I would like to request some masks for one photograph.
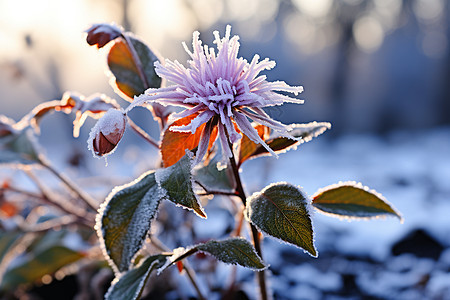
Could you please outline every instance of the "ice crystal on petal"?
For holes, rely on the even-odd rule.
[[[304,90],[302,86],[290,86],[282,81],[268,82],[265,75],[259,75],[260,71],[269,70],[275,67],[275,62],[268,59],[260,60],[259,56],[255,55],[250,63],[238,55],[240,43],[237,35],[231,37],[231,26],[227,25],[225,37],[221,38],[216,30],[214,34],[217,54],[214,49],[202,44],[197,31],[193,33],[192,51],[183,43],[184,48],[190,57],[187,68],[177,61],[166,60],[164,66],[156,61],[155,66],[156,73],[162,78],[174,84],[172,86],[154,89],[150,88],[142,95],[136,98],[127,109],[150,102],[155,102],[165,105],[182,106],[184,110],[175,115],[176,119],[198,114],[189,124],[182,126],[173,126],[169,129],[174,131],[195,133],[202,123],[217,124],[219,132],[218,136],[226,155],[232,156],[228,146],[228,142],[235,143],[242,137],[241,133],[256,143],[262,144],[270,153],[277,156],[261,138],[251,124],[250,120],[260,123],[285,136],[289,136],[289,127],[272,119],[261,108],[271,106],[280,105],[286,102],[302,104],[300,100],[276,92],[287,92],[296,95]],[[208,144],[205,138],[209,138],[208,132],[204,132],[205,141],[200,142],[197,153],[197,162],[205,155]],[[203,130],[211,131],[211,126],[205,126]],[[236,131],[235,124],[239,128],[240,133]]]

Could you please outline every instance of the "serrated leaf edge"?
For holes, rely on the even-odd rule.
[[[114,187],[112,191],[108,195],[105,199],[105,201],[101,203],[97,211],[97,215],[96,215],[94,228],[97,233],[98,239],[99,237],[100,247],[105,258],[108,263],[113,270],[116,276],[118,276],[125,272],[120,272],[118,267],[112,259],[109,253],[109,251],[105,246],[106,242],[104,238],[104,231],[102,228],[102,221],[103,215],[109,203],[112,199],[115,194],[120,191],[135,184],[145,177],[156,171],[152,170],[144,173],[134,180],[130,182],[123,185]],[[156,218],[156,212],[153,218]]]
[[[368,216],[362,217],[354,216],[350,216],[335,214],[321,210],[315,206],[313,201],[311,206],[315,208],[314,209],[322,214],[343,220],[351,221],[356,220],[365,220],[382,219],[386,219],[388,216],[397,217],[402,225],[404,223],[404,219],[401,213],[380,193],[375,190],[363,185],[361,182],[351,181],[338,181],[340,182],[318,189],[312,197],[313,200],[319,195],[329,190],[347,186],[355,187],[356,188],[361,189],[377,197],[390,207],[395,213],[395,216],[391,213],[387,213],[374,216]]]
[[[160,174],[168,169],[175,165],[175,164],[171,166],[170,167],[156,170],[155,175],[155,179],[157,183],[159,188],[163,194],[164,199],[165,199],[176,205],[178,207],[192,211],[198,216],[204,219],[207,219],[207,216],[203,207],[202,206],[199,198],[195,192],[193,192],[196,202],[199,207],[199,208],[203,215],[200,214],[192,208],[182,205],[171,200],[166,189],[161,185],[161,177],[158,175]],[[194,187],[195,181],[193,177],[193,170],[195,166],[194,157],[194,153],[189,150],[190,149],[185,149],[185,152],[188,157],[189,163],[190,172],[189,173],[189,179],[191,183],[191,186]],[[182,158],[180,160],[184,158],[182,156]]]
[[[199,249],[199,247],[207,244],[208,242],[202,243],[187,247],[181,247],[174,249],[172,254],[164,265],[157,270],[158,275],[171,266],[180,260],[193,254],[199,252],[206,254],[215,258],[219,261],[228,265],[238,265],[254,271],[262,271],[268,269],[269,265],[264,262],[260,256],[256,252],[253,248],[253,253],[259,258],[264,268],[260,269],[253,268],[240,265],[237,263],[230,263],[220,260],[212,254],[210,252]],[[222,240],[217,240],[217,242],[223,242],[229,240],[235,239],[246,240],[241,237],[233,237],[235,238],[230,238]],[[188,252],[193,252],[189,255]]]
[[[138,285],[138,289],[135,295],[133,296],[132,300],[134,300],[138,299],[142,291],[143,286],[144,286],[147,281],[150,274],[154,269],[154,266],[158,264],[158,259],[155,259],[150,265],[147,271],[145,272],[144,277],[140,284]],[[110,287],[108,288],[107,293],[104,295],[104,299],[108,299],[108,298],[112,292],[114,287],[119,281],[122,277],[126,275],[126,271],[122,273],[117,275],[111,283]],[[134,268],[138,268],[142,266],[146,259],[143,259],[141,263]]]

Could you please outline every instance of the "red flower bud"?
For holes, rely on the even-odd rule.
[[[92,46],[93,45],[97,45],[97,48],[101,48],[111,41],[122,35],[122,28],[114,24],[101,23],[99,24],[95,24],[91,26],[87,31],[86,29],[87,35],[87,43]]]
[[[92,129],[88,141],[88,146],[92,151],[95,156],[104,156],[112,153],[123,136],[126,126],[126,116],[123,110],[113,109],[109,109],[102,118],[100,118],[96,125]]]

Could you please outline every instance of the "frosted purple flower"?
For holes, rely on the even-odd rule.
[[[265,75],[259,75],[260,71],[272,69],[276,63],[267,58],[259,62],[259,55],[255,55],[250,63],[241,57],[237,57],[240,44],[236,35],[230,38],[231,26],[227,25],[225,37],[221,39],[218,32],[214,31],[214,42],[217,46],[217,55],[214,48],[203,46],[197,31],[193,33],[193,52],[183,43],[184,48],[191,58],[188,69],[177,61],[165,60],[165,66],[156,61],[155,65],[156,73],[161,77],[174,84],[172,86],[146,90],[145,94],[135,98],[128,110],[148,102],[157,102],[163,105],[171,105],[185,107],[183,111],[172,116],[176,118],[183,118],[194,114],[198,114],[188,125],[169,127],[173,131],[195,133],[199,126],[206,123],[202,133],[197,153],[198,162],[206,154],[210,137],[214,127],[218,126],[218,135],[225,153],[231,157],[231,152],[228,146],[227,135],[231,143],[237,142],[242,136],[236,130],[232,123],[236,123],[241,132],[254,142],[262,145],[271,153],[276,156],[275,152],[262,140],[252,125],[249,119],[269,127],[281,135],[295,139],[288,134],[290,127],[272,119],[262,108],[271,106],[280,105],[287,102],[300,104],[304,101],[280,94],[275,91],[291,92],[297,95],[303,91],[303,86],[290,86],[282,81],[268,82]]]

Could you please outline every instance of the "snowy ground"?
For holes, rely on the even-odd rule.
[[[273,182],[286,181],[301,186],[311,196],[321,187],[342,181],[357,180],[383,194],[403,215],[404,223],[395,218],[365,221],[346,221],[316,213],[314,219],[316,245],[320,258],[314,259],[293,246],[283,245],[272,239],[266,237],[264,247],[264,260],[271,265],[273,290],[277,299],[450,299],[450,128],[444,128],[431,131],[415,132],[397,132],[383,138],[368,136],[346,136],[332,141],[325,138],[319,138],[281,156],[278,160],[271,158],[258,158],[244,165],[243,175],[248,193],[254,192]],[[255,285],[251,278],[243,275],[248,281],[247,288],[250,294],[254,294]]]
[[[248,195],[273,182],[284,181],[300,186],[311,196],[320,188],[341,181],[357,181],[379,192],[403,214],[404,222],[391,218],[363,221],[353,221],[341,220],[317,213],[313,216],[316,246],[320,255],[316,260],[297,248],[269,238],[264,238],[263,257],[270,266],[271,287],[277,299],[450,299],[450,127],[419,132],[397,132],[384,137],[361,135],[345,136],[332,141],[324,135],[281,156],[278,160],[274,158],[259,158],[245,163],[242,175]],[[67,175],[78,177],[79,183],[91,188],[90,193],[100,198],[110,190],[95,190],[95,185],[106,182],[108,186],[123,184],[158,164],[154,159],[156,152],[144,158],[136,146],[125,148],[127,144],[124,140],[121,149],[109,159],[107,169],[103,160],[94,160],[89,155],[85,157],[88,167],[81,172],[62,168],[68,153],[47,153]],[[234,222],[232,216],[219,209],[219,201],[212,200],[205,208],[209,219],[193,218],[197,238],[221,237],[226,234],[227,227]],[[242,288],[250,298],[257,293],[253,272],[242,268],[237,268],[237,280],[243,282]],[[217,264],[216,278],[204,278],[198,273],[200,281],[226,284],[230,277],[230,267],[223,264]],[[178,276],[179,288],[185,291],[192,289],[182,276]],[[106,174],[93,181],[88,175],[96,176],[98,172]],[[19,181],[24,179],[19,171],[15,171]],[[2,174],[11,175],[11,171],[1,169]],[[203,263],[192,257],[191,264]],[[218,295],[210,294],[207,299],[215,299]],[[202,284],[205,291],[212,288]],[[85,141],[80,138],[79,143],[85,145]],[[113,173],[121,176],[110,177]],[[180,227],[180,237],[184,233]]]

